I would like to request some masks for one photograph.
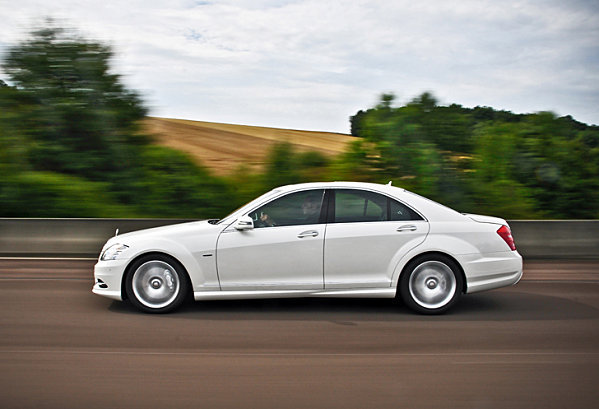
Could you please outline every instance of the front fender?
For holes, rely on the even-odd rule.
[[[213,273],[212,275],[210,266],[202,266],[192,252],[185,246],[178,242],[168,238],[141,238],[130,244],[128,244],[130,247],[126,254],[130,259],[129,265],[137,258],[146,254],[153,253],[162,253],[171,256],[181,263],[186,270],[189,276],[193,290],[196,291],[200,288],[205,287],[213,287],[215,284],[218,289],[218,281]],[[210,257],[214,263],[215,257]]]

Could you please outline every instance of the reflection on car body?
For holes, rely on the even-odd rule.
[[[444,312],[457,302],[462,293],[470,293],[516,284],[522,276],[522,259],[516,250],[507,221],[496,217],[462,214],[404,189],[387,185],[351,182],[329,182],[292,185],[276,188],[242,207],[220,221],[200,221],[139,231],[114,237],[108,240],[95,267],[94,293],[118,300],[128,300],[140,310],[148,312],[167,312],[176,309],[190,292],[197,300],[283,297],[399,297],[414,311],[431,314]]]

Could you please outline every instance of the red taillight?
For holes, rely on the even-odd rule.
[[[507,244],[512,251],[516,251],[516,247],[510,230],[508,226],[504,225],[497,230],[497,234],[502,237],[502,238]]]

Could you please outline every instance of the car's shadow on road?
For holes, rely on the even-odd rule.
[[[477,321],[500,320],[513,321],[534,320],[599,319],[599,309],[575,300],[564,297],[519,291],[514,288],[509,288],[462,296],[458,304],[444,315],[428,316],[413,313],[398,300],[388,299],[303,298],[235,300],[203,301],[187,301],[178,311],[162,316],[174,319],[218,320],[321,320],[351,323],[363,321]],[[140,314],[129,302],[112,302],[109,308],[111,311],[123,314]]]

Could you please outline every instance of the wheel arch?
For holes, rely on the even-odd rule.
[[[125,269],[121,279],[121,296],[123,301],[128,299],[126,288],[126,281],[129,275],[131,269],[135,262],[144,257],[150,256],[154,255],[155,256],[167,257],[175,261],[182,269],[185,277],[190,287],[192,294],[193,292],[192,282],[188,271],[184,264],[176,257],[173,255],[165,252],[159,251],[150,251],[139,254],[130,260]]]
[[[454,257],[450,254],[446,252],[436,250],[432,250],[417,254],[406,260],[402,267],[395,284],[396,292],[396,297],[399,297],[401,280],[407,268],[411,262],[420,258],[431,256],[441,256],[446,257],[453,261],[458,268],[460,274],[462,279],[462,288],[460,289],[462,293],[467,293],[467,283],[465,273],[463,268],[459,261]]]

